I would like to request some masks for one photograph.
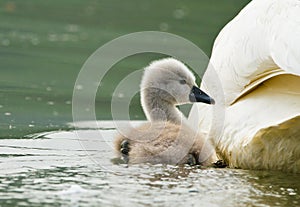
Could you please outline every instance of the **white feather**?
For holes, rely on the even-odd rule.
[[[222,90],[223,96],[213,96],[220,107],[224,107],[224,119],[212,121],[214,113],[205,105],[194,106],[190,114],[189,121],[198,123],[199,128],[207,131],[216,129],[212,126],[223,126],[221,133],[214,138],[221,156],[228,161],[231,167],[235,167],[255,169],[274,169],[300,172],[300,131],[298,127],[300,123],[300,15],[300,1],[294,0],[253,0],[230,22],[222,29],[214,44],[210,64],[203,79],[201,87],[213,94],[215,90]],[[194,114],[202,114],[197,116]]]

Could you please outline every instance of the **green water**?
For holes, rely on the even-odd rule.
[[[70,1],[64,0],[43,1],[29,0],[6,1],[2,0],[0,6],[0,138],[19,138],[27,134],[55,129],[67,129],[64,123],[72,121],[71,106],[72,94],[76,78],[82,66],[88,57],[98,48],[107,42],[128,33],[143,31],[164,31],[176,34],[193,42],[210,55],[213,41],[219,31],[247,2],[230,0],[222,1],[193,1],[183,2],[178,0],[174,1],[148,1],[144,0],[124,2],[118,1],[74,0]],[[118,83],[128,74],[147,65],[150,61],[161,57],[161,55],[148,53],[128,57],[114,66],[102,81],[101,93],[97,93],[96,104],[97,119],[104,120],[111,119],[110,106],[111,94]],[[131,103],[131,116],[135,119],[144,119],[137,95]]]
[[[223,1],[210,0],[200,1],[157,1],[135,0],[131,1],[63,0],[44,1],[30,0],[0,0],[0,207],[13,206],[300,206],[299,186],[298,175],[277,172],[251,171],[232,169],[204,169],[186,166],[181,167],[158,165],[143,165],[129,166],[112,164],[111,160],[113,156],[112,141],[115,131],[113,122],[99,122],[103,138],[99,140],[99,130],[93,129],[95,122],[81,123],[75,131],[72,123],[72,93],[78,73],[88,57],[98,48],[107,42],[128,33],[143,31],[165,31],[179,35],[195,43],[209,56],[214,39],[220,30],[248,1],[227,0]],[[163,55],[147,53],[131,56],[116,64],[104,78],[96,98],[96,112],[98,120],[111,120],[110,101],[115,87],[126,75],[147,65],[151,61]],[[135,96],[131,103],[130,114],[133,119],[145,119],[140,106],[139,97]],[[93,149],[84,147],[90,142]]]

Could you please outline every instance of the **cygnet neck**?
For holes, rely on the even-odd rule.
[[[181,112],[176,108],[175,104],[172,103],[162,99],[160,97],[158,94],[152,93],[147,93],[147,97],[143,96],[146,94],[142,94],[142,104],[144,112],[146,115],[148,120],[152,121],[166,121],[171,122],[176,124],[180,124],[185,121],[185,118]]]

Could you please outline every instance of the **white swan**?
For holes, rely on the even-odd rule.
[[[152,62],[145,70],[141,84],[141,101],[143,109],[150,123],[145,124],[140,127],[125,134],[116,136],[115,147],[119,156],[125,158],[126,162],[133,163],[139,163],[146,162],[156,164],[156,163],[171,164],[194,164],[209,165],[216,161],[216,155],[213,147],[210,142],[206,142],[205,135],[198,134],[185,124],[187,120],[176,107],[176,105],[193,102],[202,102],[212,104],[213,100],[196,86],[194,77],[184,64],[172,58],[168,58]]]
[[[209,107],[202,105],[193,106],[189,119],[189,123],[197,123],[197,127],[209,131],[210,127],[223,125],[223,130],[221,134],[212,138],[217,146],[217,152],[226,160],[230,167],[249,169],[264,169],[300,172],[300,66],[300,1],[294,0],[253,0],[230,22],[224,27],[216,39],[214,45],[211,58],[211,63],[207,70],[202,82],[202,88],[213,94],[219,82],[223,88],[224,98],[224,120],[216,119],[212,123],[212,112]],[[222,97],[216,96],[216,103],[222,103]],[[198,112],[202,116],[196,116]]]

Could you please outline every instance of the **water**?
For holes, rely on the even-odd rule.
[[[253,171],[237,169],[220,169],[183,166],[139,164],[139,165],[113,164],[111,160],[114,156],[112,148],[112,141],[115,133],[114,122],[99,122],[100,130],[94,129],[86,129],[86,124],[82,123],[77,131],[55,131],[28,136],[26,139],[1,139],[0,144],[0,206],[129,206],[281,206],[300,206],[300,190],[299,175],[265,171]],[[83,142],[93,142],[94,149],[86,148],[87,144]],[[99,132],[104,137],[99,139]]]
[[[104,44],[116,38],[133,32],[146,31],[165,31],[179,35],[195,43],[209,55],[215,37],[223,25],[231,19],[248,0],[237,2],[233,0],[229,0],[225,2],[195,1],[184,3],[179,0],[174,0],[172,4],[157,0],[149,2],[145,0],[135,0],[127,2],[89,0],[83,1],[73,1],[63,0],[58,2],[49,0],[40,2],[33,0],[1,0],[0,5],[0,138],[19,138],[25,135],[47,130],[64,129],[68,128],[64,123],[72,121],[71,102],[75,82],[78,74],[86,60],[93,52]],[[107,120],[112,119],[110,111],[110,101],[114,90],[118,83],[127,75],[138,69],[145,67],[150,61],[159,58],[160,54],[145,53],[129,57],[119,62],[111,68],[102,81],[96,99],[96,106],[97,120]],[[132,119],[144,119],[138,96],[132,100],[131,109]],[[206,68],[198,68],[203,71]]]
[[[171,32],[192,41],[204,50],[209,56],[214,39],[220,30],[248,1],[227,0],[222,2],[209,0],[184,2],[177,0],[171,2],[138,0],[127,2],[88,0],[84,1],[74,0],[70,6],[70,1],[1,0],[0,5],[0,206],[169,206],[300,206],[300,188],[299,175],[267,171],[252,171],[237,169],[218,169],[183,166],[179,167],[167,165],[151,165],[145,164],[129,166],[122,164],[117,165],[112,162],[113,155],[112,142],[115,131],[114,123],[110,121],[102,121],[98,123],[99,130],[93,127],[96,123],[92,121],[72,124],[72,95],[76,78],[84,62],[96,49],[112,39],[133,32],[148,30]],[[96,97],[96,115],[98,120],[111,120],[110,102],[115,86],[128,74],[147,65],[151,61],[162,56],[158,54],[138,54],[122,60],[112,68],[102,81]],[[145,120],[137,94],[130,106],[130,115],[132,119]],[[80,90],[81,86],[76,86],[75,90]]]

